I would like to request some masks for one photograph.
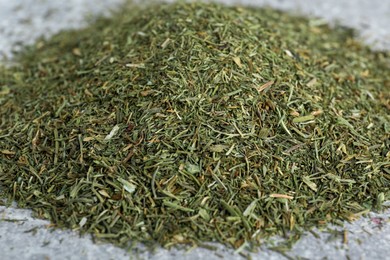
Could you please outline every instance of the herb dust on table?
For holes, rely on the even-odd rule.
[[[390,105],[389,52],[373,52],[353,39],[353,31],[338,27],[332,29],[321,23],[272,10],[199,3],[176,3],[124,8],[110,18],[99,18],[84,29],[64,32],[27,48],[17,59],[19,66],[2,70],[0,97],[0,181],[2,196],[34,211],[36,217],[48,219],[56,226],[91,233],[96,237],[123,246],[131,241],[158,244],[168,247],[179,244],[201,245],[206,242],[216,241],[237,248],[246,244],[258,245],[270,236],[281,235],[294,242],[304,230],[356,219],[372,210],[380,210],[384,201],[390,199]]]

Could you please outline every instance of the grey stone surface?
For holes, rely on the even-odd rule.
[[[108,15],[110,10],[117,8],[125,0],[68,0],[64,1],[58,0],[0,0],[0,59],[11,58],[12,52],[20,50],[23,45],[33,44],[37,38],[44,36],[45,37],[52,35],[64,29],[72,29],[81,27],[86,25],[87,18],[96,15]]]
[[[175,249],[168,250],[161,248],[154,252],[150,252],[140,245],[136,250],[128,251],[103,242],[94,243],[89,235],[81,236],[74,231],[53,229],[48,221],[32,218],[30,210],[0,206],[0,259],[100,259],[149,259],[156,260],[185,259],[189,260],[202,259],[218,260],[222,257],[228,259],[242,259],[241,255],[232,250],[216,244],[217,250],[213,251],[197,248],[187,251]],[[326,227],[334,232],[316,230],[303,236],[286,255],[294,258],[313,259],[390,259],[390,211],[380,214],[370,212],[369,217],[360,219],[352,223],[345,223],[344,227]],[[282,259],[286,257],[266,247],[274,245],[270,243],[260,248],[258,252],[250,254],[253,259]],[[275,239],[275,245],[280,240]]]
[[[199,248],[188,251],[159,249],[153,253],[140,246],[137,250],[128,251],[109,244],[99,243],[94,243],[90,236],[80,236],[73,231],[52,229],[49,222],[33,218],[30,211],[13,207],[7,208],[0,205],[0,259],[112,259],[154,259],[158,260],[173,259],[241,259],[240,254],[217,244],[217,251],[211,251]],[[4,62],[12,58],[12,53],[19,50],[24,45],[32,44],[38,37],[43,36],[47,37],[63,29],[78,28],[86,25],[85,18],[100,14],[107,14],[110,8],[117,8],[124,0],[69,0],[65,1],[55,0],[0,0],[0,59]],[[312,233],[305,234],[299,242],[286,254],[292,258],[321,259],[390,259],[390,210],[380,214],[370,213],[368,217],[360,219],[352,223],[345,223],[344,227],[327,227],[335,232],[316,230]],[[266,5],[276,8],[317,18],[329,23],[337,23],[357,29],[361,38],[375,49],[385,49],[390,50],[390,0],[384,0],[233,0],[218,0],[228,4],[248,4],[262,6]],[[259,252],[251,254],[253,259],[282,259],[282,255],[267,248],[269,244],[262,247]],[[275,238],[275,244],[279,239]]]

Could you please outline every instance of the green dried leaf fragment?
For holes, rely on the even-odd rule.
[[[121,183],[122,183],[124,190],[125,190],[130,193],[134,193],[137,187],[136,185],[132,183],[121,178],[116,179]]]
[[[186,212],[194,212],[195,210],[190,208],[184,207],[174,202],[168,201],[169,200],[164,200],[163,204],[166,206],[175,210],[178,210]]]
[[[191,174],[195,174],[200,172],[201,170],[199,166],[194,164],[188,163],[186,163],[185,166],[186,171],[190,173]]]
[[[315,116],[313,115],[306,115],[308,116],[303,116],[295,118],[293,120],[294,123],[301,123],[313,120],[315,119]]]
[[[214,145],[209,148],[211,152],[216,152],[218,153],[223,152],[229,148],[230,148],[229,146],[225,145]]]
[[[316,192],[317,192],[317,187],[316,183],[312,182],[309,177],[305,176],[302,179],[305,184],[311,189]]]

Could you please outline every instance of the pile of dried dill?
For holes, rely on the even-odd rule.
[[[42,40],[19,56],[20,66],[6,70],[0,86],[0,183],[4,197],[18,202],[20,206],[32,208],[38,217],[50,219],[55,225],[93,233],[97,237],[122,245],[130,241],[156,241],[166,246],[182,243],[201,243],[205,241],[217,241],[237,247],[246,242],[260,242],[263,238],[276,234],[288,235],[294,241],[304,229],[342,220],[353,220],[369,210],[379,208],[390,196],[390,106],[389,53],[374,53],[353,40],[351,31],[319,25],[308,20],[270,10],[230,7],[214,4],[182,4],[127,8],[110,19],[100,19],[85,30],[64,32],[47,41]]]

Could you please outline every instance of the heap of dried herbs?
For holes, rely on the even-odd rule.
[[[124,246],[129,241],[156,241],[166,246],[182,243],[200,244],[205,241],[217,241],[237,247],[246,242],[259,242],[264,238],[275,234],[288,235],[293,242],[304,229],[342,220],[352,220],[373,209],[378,209],[390,195],[390,108],[389,53],[374,53],[353,40],[351,31],[339,28],[331,29],[323,24],[269,10],[229,7],[216,4],[182,4],[127,8],[112,19],[99,19],[87,29],[62,33],[29,49],[19,59],[21,66],[4,71],[0,93],[0,183],[3,188],[3,196],[35,211],[37,216],[50,219],[54,225],[92,233],[96,236]]]

